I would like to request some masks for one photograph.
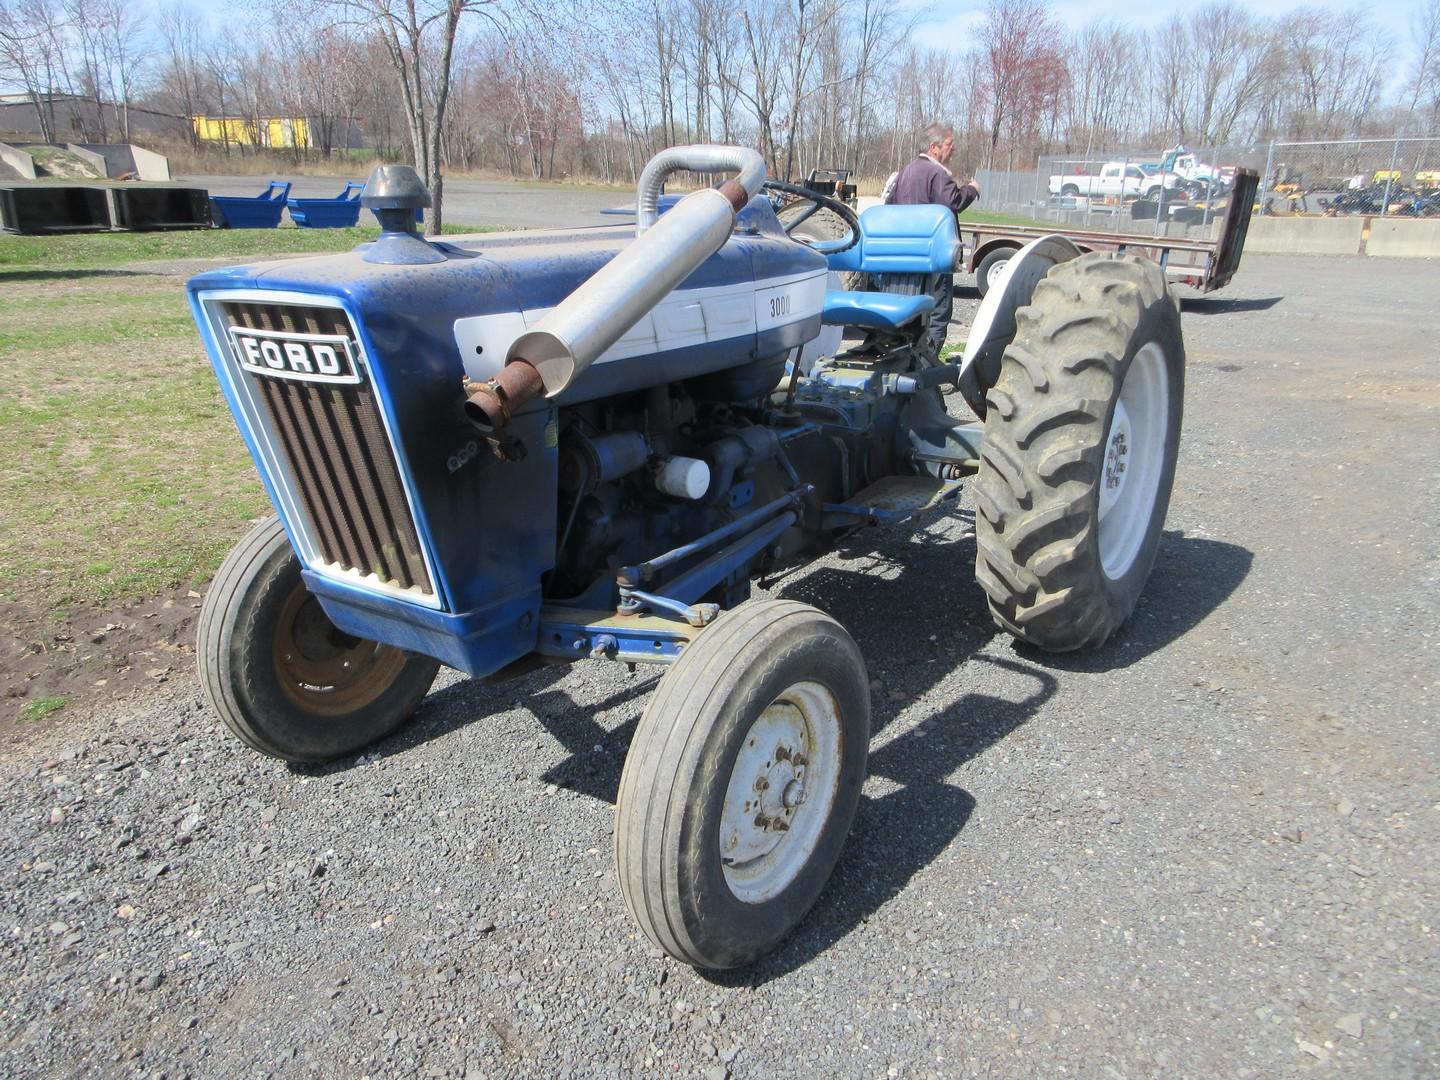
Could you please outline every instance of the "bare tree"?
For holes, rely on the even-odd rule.
[[[1407,87],[1409,93],[1408,118],[1413,123],[1418,109],[1428,114],[1425,127],[1429,130],[1440,121],[1440,0],[1429,0],[1412,13],[1410,26],[1412,47],[1414,51]]]
[[[443,220],[443,177],[441,165],[441,142],[452,77],[456,38],[463,17],[481,12],[496,20],[491,0],[319,0],[349,24],[365,27],[379,36],[399,86],[416,165],[429,188],[433,206],[425,221],[427,235],[439,235]]]
[[[191,119],[202,111],[203,89],[203,25],[192,9],[182,3],[174,3],[160,10],[158,22],[162,46],[160,85],[172,108],[186,117],[188,134],[192,145],[198,145],[199,139]]]
[[[99,19],[99,41],[105,88],[109,95],[112,112],[121,142],[130,141],[130,106],[150,54],[150,41],[145,32],[135,5],[124,0],[99,0],[96,9]]]
[[[1356,132],[1378,101],[1393,45],[1392,39],[1372,25],[1367,14],[1359,9],[1341,13],[1305,7],[1292,12],[1280,23],[1281,59],[1291,90],[1290,132],[1307,138],[1336,137]]]
[[[0,60],[19,77],[18,81],[35,108],[42,136],[47,141],[55,141],[57,136],[52,95],[63,60],[59,37],[63,17],[60,8],[51,0],[0,0]]]
[[[1044,0],[990,0],[985,19],[977,32],[979,59],[979,88],[988,107],[988,166],[993,167],[995,152],[1003,131],[1019,134],[1035,128],[1035,114],[1046,99],[1054,97],[1051,76],[1056,69],[1063,69],[1063,45],[1059,29]]]

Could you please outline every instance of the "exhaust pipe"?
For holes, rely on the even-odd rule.
[[[536,396],[557,396],[701,264],[721,248],[731,234],[736,215],[759,190],[765,175],[764,161],[757,152],[741,147],[701,145],[666,149],[648,162],[637,189],[637,239],[606,264],[512,345],[500,375],[483,383],[467,383],[465,409],[472,423],[488,435],[498,434],[513,414]],[[739,170],[739,176],[718,186],[688,194],[660,218],[657,211],[659,191],[665,177],[678,170],[705,172]]]

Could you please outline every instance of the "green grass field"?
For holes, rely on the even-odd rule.
[[[224,229],[142,233],[90,233],[54,236],[13,236],[0,233],[0,280],[16,280],[6,271],[49,271],[109,267],[144,261],[226,258],[238,261],[275,255],[343,251],[380,235],[377,226],[362,226],[345,229],[308,229],[292,228],[232,230]],[[448,235],[487,230],[485,226],[447,225],[441,231]]]
[[[33,238],[0,235],[0,492],[0,597],[63,616],[74,602],[120,604],[208,578],[250,520],[265,511],[266,499],[202,350],[174,264],[180,259],[247,259],[289,253],[345,250],[379,233],[372,228],[343,230],[227,230],[162,234],[99,234]]]

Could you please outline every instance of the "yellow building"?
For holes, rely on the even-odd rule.
[[[261,118],[258,124],[249,118],[235,117],[210,117],[196,114],[192,119],[196,136],[201,142],[222,143],[245,146],[256,145],[273,148],[307,148],[311,147],[307,117],[281,117]]]

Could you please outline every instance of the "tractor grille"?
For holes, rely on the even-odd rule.
[[[307,521],[310,539],[322,562],[364,578],[373,574],[382,584],[432,597],[434,593],[398,468],[374,394],[363,373],[359,385],[341,385],[269,377],[246,372],[289,463]],[[341,335],[356,340],[347,315],[337,308],[229,302],[223,305],[227,325],[281,333]]]

